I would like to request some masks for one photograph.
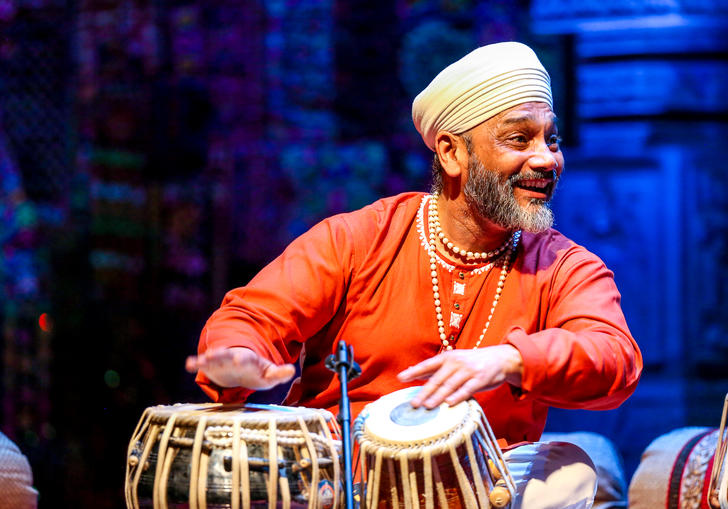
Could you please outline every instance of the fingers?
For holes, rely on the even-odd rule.
[[[429,409],[434,408],[445,402],[447,398],[460,389],[470,378],[470,374],[451,363],[444,366],[428,380],[412,403],[415,407],[420,404]]]
[[[196,373],[198,370],[198,357],[196,356],[189,356],[186,360],[185,365],[185,369],[190,373]]]
[[[452,406],[472,397],[477,392],[494,388],[502,384],[511,372],[516,372],[519,365],[520,355],[516,349],[505,344],[471,351],[457,350],[440,354],[405,370],[398,375],[399,380],[405,382],[421,379],[428,379],[410,403],[416,408],[422,405],[430,410],[445,402]],[[516,354],[511,356],[511,350]]]
[[[423,386],[411,402],[412,406],[416,408],[423,404],[427,408],[435,408],[431,405],[430,398],[440,387],[449,376],[452,375],[452,366],[449,364],[445,364],[438,369]]]
[[[185,368],[192,373],[199,371],[203,373],[213,382],[222,387],[243,387],[254,390],[267,389],[288,381],[295,375],[295,366],[288,364],[279,366],[249,349],[240,347],[211,349],[196,356],[187,357]]]
[[[234,359],[235,351],[230,349],[220,348],[209,350],[197,356],[189,356],[186,360],[185,366],[186,370],[193,373],[201,370],[204,371],[212,367],[228,362],[232,362]]]
[[[441,366],[444,360],[443,354],[440,354],[419,363],[404,370],[397,375],[398,379],[403,382],[408,382],[419,379],[427,378],[437,371]]]
[[[295,374],[295,368],[292,364],[278,365],[270,363],[264,371],[263,374],[263,378],[271,387],[289,381]]]
[[[472,379],[468,379],[456,390],[445,397],[444,402],[451,406],[456,405],[471,398],[480,388],[477,382]]]

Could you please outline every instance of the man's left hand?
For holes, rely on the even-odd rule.
[[[416,408],[422,405],[430,410],[445,402],[452,406],[468,399],[476,392],[495,388],[505,382],[520,387],[523,368],[521,355],[517,349],[510,345],[505,344],[476,349],[454,350],[444,352],[408,368],[398,374],[398,379],[403,382],[428,379],[411,403]]]

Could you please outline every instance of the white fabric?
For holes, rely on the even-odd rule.
[[[526,45],[515,42],[503,42],[480,47],[444,69],[433,80],[414,100],[412,108],[413,121],[427,146],[434,151],[435,138],[438,131],[447,131],[455,135],[467,131],[508,108],[528,102],[544,102],[553,108],[549,76],[533,51]]]
[[[541,441],[559,441],[575,444],[586,452],[595,465],[598,479],[596,496],[592,509],[624,509],[628,508],[627,487],[622,461],[614,443],[603,435],[591,432],[566,432],[562,433],[548,432],[542,434]]]
[[[523,445],[505,452],[504,456],[509,470],[516,484],[517,498],[511,509],[588,509],[592,507],[597,487],[597,476],[595,466],[587,454],[576,445],[564,442],[537,442]]]
[[[30,466],[26,458],[15,444],[0,432],[0,509],[35,509],[37,505],[37,491],[32,488],[32,474]]]

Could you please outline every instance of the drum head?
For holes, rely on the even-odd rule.
[[[327,421],[333,419],[329,412],[325,410],[300,407],[287,407],[283,406],[245,403],[238,404],[204,403],[182,403],[171,405],[160,405],[151,407],[147,410],[152,414],[151,421],[156,423],[165,422],[175,415],[178,422],[185,422],[190,419],[198,420],[201,416],[205,416],[209,425],[231,425],[235,421],[242,421],[245,427],[260,427],[267,428],[272,418],[279,425],[283,426],[290,422],[295,424],[300,417],[307,423],[316,422],[322,415]]]
[[[364,432],[371,437],[387,442],[402,443],[422,442],[438,438],[449,433],[463,423],[468,413],[468,402],[462,402],[452,407],[444,403],[430,411],[422,407],[415,409],[409,403],[422,387],[410,387],[389,394],[366,406],[359,417],[364,420]]]

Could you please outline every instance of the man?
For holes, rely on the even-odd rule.
[[[428,147],[435,153],[433,194],[409,193],[383,199],[363,209],[329,218],[302,235],[245,287],[231,291],[207,323],[200,340],[199,355],[188,359],[187,370],[198,371],[197,380],[208,395],[219,401],[243,401],[252,391],[271,387],[293,378],[295,361],[300,363],[301,376],[294,381],[285,403],[336,410],[340,390],[334,374],[323,363],[341,338],[352,345],[363,374],[348,385],[354,416],[368,403],[394,390],[425,382],[411,405],[432,408],[446,401],[450,406],[473,396],[483,407],[501,446],[539,440],[549,407],[607,409],[620,405],[636,388],[642,365],[641,355],[626,326],[611,272],[592,254],[551,229],[552,217],[548,204],[564,166],[547,73],[531,49],[519,43],[501,43],[478,48],[441,72],[413,102],[413,121]]]

